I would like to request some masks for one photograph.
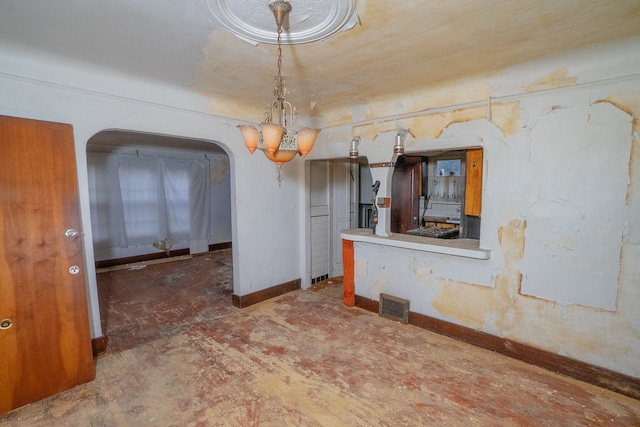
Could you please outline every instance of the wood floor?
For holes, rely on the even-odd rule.
[[[221,250],[181,261],[98,274],[103,324],[110,339],[108,353],[97,360],[97,380],[0,416],[1,426],[409,426],[640,426],[640,401],[555,374],[530,365],[411,326],[396,323],[360,309],[343,307],[339,289],[328,283],[314,287],[316,291],[297,291],[241,310],[231,305],[232,275],[230,250]]]

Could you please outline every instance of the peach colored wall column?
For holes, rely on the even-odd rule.
[[[343,304],[351,307],[355,305],[355,294],[354,271],[354,252],[353,241],[342,239],[343,273]]]

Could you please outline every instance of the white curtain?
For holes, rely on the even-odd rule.
[[[149,245],[158,240],[170,239],[175,242],[184,241],[201,241],[208,242],[210,234],[210,211],[209,168],[207,158],[183,159],[116,153],[97,153],[89,152],[88,157],[89,182],[93,239],[95,249],[122,248],[138,245]]]

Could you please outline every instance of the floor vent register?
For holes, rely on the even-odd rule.
[[[403,299],[382,293],[380,294],[379,315],[383,317],[398,321],[404,324],[408,324],[409,310],[409,300]]]

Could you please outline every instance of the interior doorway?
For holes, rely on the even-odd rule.
[[[155,294],[163,294],[177,279],[185,277],[184,262],[197,258],[204,258],[204,266],[211,266],[211,275],[223,266],[224,278],[220,284],[229,293],[224,298],[230,308],[233,285],[231,254],[232,253],[230,158],[220,145],[213,142],[129,131],[103,131],[90,138],[87,145],[87,158],[92,238],[96,265],[101,321],[105,336],[109,337],[109,347],[118,346],[117,342],[136,342],[132,334],[152,336],[152,328],[145,332],[132,330],[132,319],[120,319],[116,314],[128,308],[112,306],[139,300],[147,301],[151,305],[148,312],[139,312],[136,316],[152,318],[157,311]],[[158,271],[157,282],[143,285],[127,279],[117,285],[127,289],[105,288],[105,277],[119,270],[151,270]],[[188,289],[175,287],[173,302],[182,310],[189,305],[181,296]],[[218,294],[212,280],[211,289],[204,292]],[[130,295],[125,300],[116,295]],[[224,262],[218,260],[224,252]]]
[[[341,230],[358,227],[359,183],[360,183],[358,163],[345,159],[319,160],[310,162],[310,218],[311,284],[335,277],[342,276],[343,272],[341,239],[340,234]]]

